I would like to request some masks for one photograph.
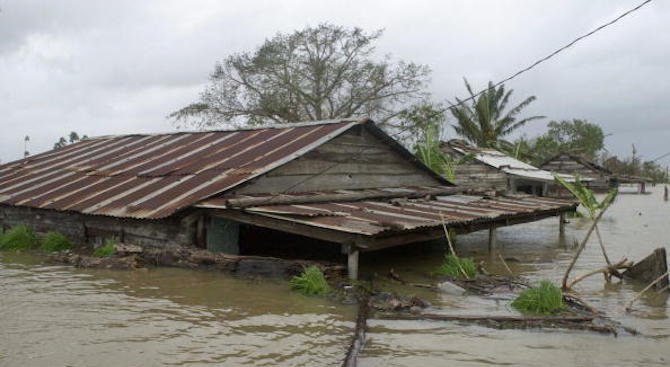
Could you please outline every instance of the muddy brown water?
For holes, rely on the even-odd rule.
[[[48,264],[36,255],[1,253],[0,258],[0,366],[209,366],[337,366],[345,355],[356,313],[355,307],[341,305],[322,298],[309,298],[290,292],[286,281],[262,279],[241,279],[217,273],[166,268],[135,271],[83,270]],[[624,305],[643,285],[626,282],[605,285],[601,277],[593,277],[576,287],[583,298],[617,320],[642,332],[645,336],[609,336],[580,331],[548,330],[499,330],[450,322],[369,320],[368,341],[359,362],[359,366],[478,366],[501,365],[528,366],[667,366],[670,362],[670,323],[667,296],[646,295],[637,302],[633,313],[625,314]],[[380,288],[415,294],[430,300],[437,314],[515,314],[506,298],[460,297],[400,286],[384,279],[390,267],[409,281],[432,282],[427,274],[439,264],[444,244],[435,244],[362,255],[362,277],[378,274],[374,284]],[[575,218],[567,226],[564,240],[558,237],[558,219],[553,219],[500,229],[499,249],[513,271],[535,281],[546,278],[558,282],[574,250],[572,242],[583,235],[587,222]],[[602,222],[601,230],[613,260],[625,256],[638,260],[659,246],[670,246],[670,203],[662,202],[662,187],[656,186],[650,195],[621,195]],[[498,259],[487,254],[485,232],[458,237],[457,247],[460,252],[486,262],[487,268],[496,273],[506,271]],[[595,237],[576,266],[576,274],[604,264]]]

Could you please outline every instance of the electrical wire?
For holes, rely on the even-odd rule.
[[[498,82],[465,99],[461,100],[446,107],[440,110],[440,114],[476,98],[486,92],[514,79],[522,74],[531,70],[540,64],[550,59],[569,48],[573,46],[584,39],[589,37],[603,29],[614,24],[623,18],[633,13],[651,2],[653,0],[646,0],[636,6],[626,11],[615,18],[574,39],[570,42],[534,62],[528,66],[523,68]],[[304,179],[299,181],[285,189],[280,193],[269,198],[266,202],[270,202],[277,197],[310,180],[319,177],[342,163],[336,161],[335,163],[321,171],[309,176]],[[388,135],[395,137],[409,130],[410,126]],[[368,148],[362,148],[355,156],[359,156],[365,153]]]

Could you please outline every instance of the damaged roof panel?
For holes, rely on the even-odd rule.
[[[474,158],[478,161],[494,168],[499,169],[508,174],[530,179],[549,181],[554,181],[554,177],[551,172],[538,168],[507,155],[497,150],[493,149],[473,147],[460,144],[453,142],[449,142],[451,148],[462,154],[472,154]],[[568,181],[574,180],[573,176],[565,174],[557,174]]]
[[[249,213],[281,220],[369,236],[373,236],[422,228],[439,227],[444,223],[448,226],[463,226],[477,222],[487,222],[506,218],[513,219],[518,217],[549,212],[573,211],[578,204],[572,200],[550,199],[525,195],[518,195],[506,197],[487,197],[467,195],[455,195],[433,198],[409,199],[405,200],[383,199],[340,202],[321,202],[280,205],[262,205],[238,209]],[[219,198],[201,202],[198,206],[209,208],[231,209],[225,206],[226,201]]]
[[[166,134],[110,136],[89,139],[61,148],[0,166],[0,204],[4,204],[61,210],[71,210],[90,214],[153,219],[166,217],[199,201],[227,190],[296,158],[353,127],[367,121],[341,120],[243,130],[225,131],[183,132]]]

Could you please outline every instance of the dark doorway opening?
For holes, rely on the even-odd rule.
[[[239,231],[239,247],[240,255],[252,255],[277,257],[291,259],[326,260],[324,261],[342,262],[346,261],[346,255],[341,254],[341,245],[336,243],[311,238],[280,231],[255,226],[246,224],[240,224]]]

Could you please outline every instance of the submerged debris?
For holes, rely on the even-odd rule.
[[[574,316],[517,316],[505,315],[501,316],[483,315],[445,315],[428,313],[414,314],[378,314],[374,317],[385,320],[418,320],[451,321],[476,324],[482,326],[499,329],[543,329],[547,328],[556,329],[586,330],[600,333],[611,334],[615,336],[625,333],[632,335],[639,334],[636,330],[622,326],[621,324],[610,319],[599,317],[595,315],[587,316],[578,315]]]
[[[197,269],[195,268],[214,270],[243,275],[258,275],[272,277],[290,278],[301,273],[305,267],[316,266],[323,271],[328,279],[343,277],[346,268],[340,264],[318,262],[305,260],[293,260],[269,257],[232,255],[212,252],[196,248],[177,246],[158,248],[144,248],[132,245],[117,243],[113,255],[106,257],[95,257],[68,251],[56,253],[50,257],[52,261],[72,265],[83,268],[134,269],[152,266],[164,266]]]

